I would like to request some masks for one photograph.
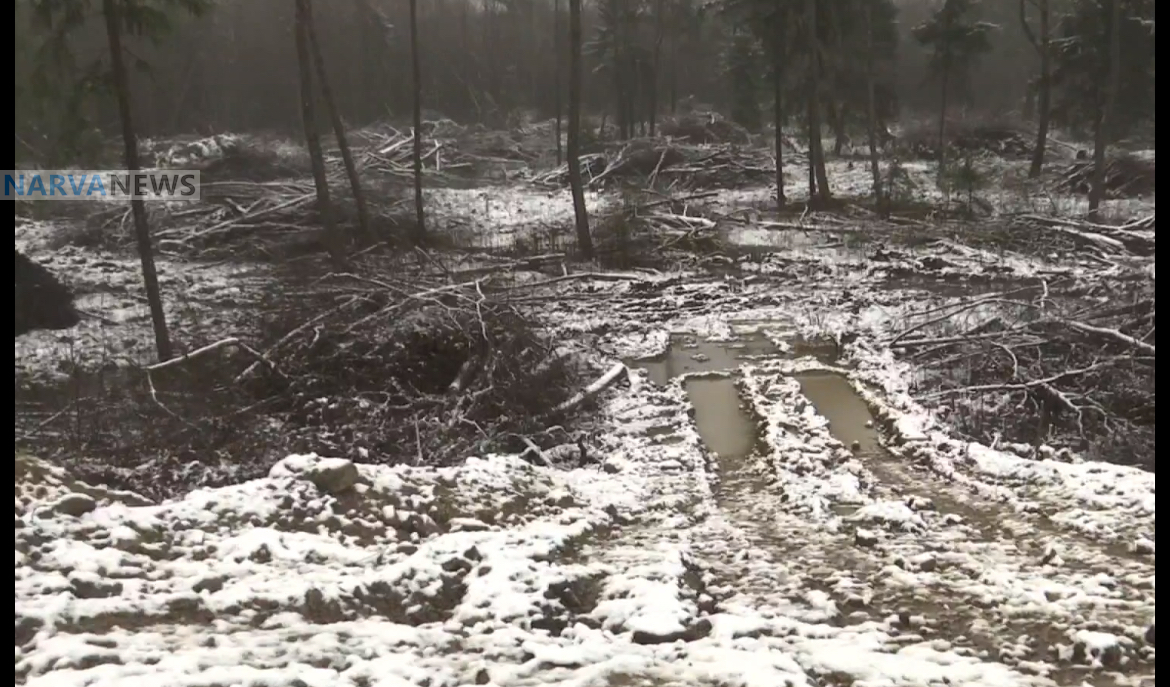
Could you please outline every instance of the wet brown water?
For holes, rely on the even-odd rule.
[[[803,394],[813,405],[819,414],[828,419],[830,433],[845,445],[864,455],[877,456],[886,453],[879,441],[879,436],[873,425],[873,418],[867,405],[845,378],[838,374],[827,372],[807,372],[796,376]]]
[[[733,377],[717,373],[732,373],[745,360],[754,356],[775,355],[779,351],[762,333],[756,333],[731,342],[712,342],[684,336],[674,336],[667,352],[653,359],[633,361],[632,365],[646,370],[654,384],[664,385],[674,378],[687,374],[700,375],[687,379],[683,386],[695,413],[696,428],[707,447],[723,461],[738,461],[750,455],[759,436],[754,421],[744,410]],[[708,376],[700,376],[704,373],[715,373]]]
[[[695,378],[687,380],[685,386],[688,396],[695,409],[695,419],[697,430],[707,447],[723,461],[740,460],[751,454],[758,437],[757,428],[742,407],[739,395],[733,380],[729,378]]]
[[[687,374],[706,372],[730,372],[735,370],[744,359],[753,356],[777,354],[777,349],[763,334],[757,333],[733,342],[714,342],[698,340],[694,337],[674,336],[666,353],[654,358],[632,361],[631,365],[646,370],[652,382],[664,386],[673,378]]]

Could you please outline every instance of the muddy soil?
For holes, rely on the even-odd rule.
[[[887,620],[895,632],[944,642],[956,650],[1039,673],[1061,685],[1075,684],[1100,672],[1085,663],[1120,672],[1118,676],[1097,675],[1095,684],[1116,684],[1154,670],[1152,649],[1139,646],[1148,618],[1145,608],[1153,592],[1153,564],[1116,546],[1104,546],[1060,529],[1035,514],[1013,512],[911,464],[879,431],[869,406],[839,369],[820,369],[784,372],[782,363],[801,356],[779,351],[817,350],[812,347],[777,346],[759,332],[729,343],[676,335],[664,355],[633,363],[648,372],[651,381],[663,386],[681,377],[700,437],[716,458],[719,471],[717,495],[722,513],[785,571],[761,576],[758,566],[738,566],[726,560],[711,561],[728,588],[737,589],[724,603],[766,606],[790,590],[789,603],[806,603],[808,587],[827,593],[838,610],[834,622],[849,625]],[[757,413],[735,382],[744,366],[770,365],[777,378],[793,378],[814,413],[823,419],[828,438],[847,450],[873,481],[864,503],[834,502],[829,521],[812,525],[784,507],[785,493],[762,465],[785,460],[761,438]],[[1059,609],[999,604],[988,591],[998,577],[1017,577],[1017,587],[1008,594],[1037,595]],[[1111,632],[1133,643],[1121,648],[1094,648],[1087,632]],[[882,508],[899,507],[911,518],[904,523],[881,522]],[[1109,601],[1080,603],[1078,597],[1098,594],[1103,584]],[[878,536],[866,531],[870,526],[890,529]],[[822,446],[826,437],[803,437]]]

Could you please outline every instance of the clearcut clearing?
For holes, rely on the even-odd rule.
[[[728,267],[552,282],[532,305],[566,348],[603,371],[623,362],[622,377],[598,396],[599,419],[581,466],[544,467],[517,455],[484,455],[448,468],[364,465],[331,456],[292,455],[277,463],[267,477],[160,501],[82,482],[46,461],[17,453],[15,532],[15,683],[32,687],[453,687],[457,685],[860,687],[1154,686],[1155,675],[1155,474],[1135,467],[1083,460],[1073,452],[997,441],[991,447],[971,440],[922,403],[916,367],[896,354],[898,337],[942,307],[959,307],[983,317],[1022,284],[1046,292],[1050,281],[1087,285],[1102,277],[1153,282],[1155,259],[1079,261],[988,251],[944,239],[917,248],[851,247],[813,226],[774,245],[777,229],[748,221],[731,238],[752,255]],[[247,298],[242,273],[163,261],[164,290],[208,292],[185,316],[239,318],[223,304]],[[18,243],[38,259],[75,270],[81,282],[132,281],[133,260],[37,243],[52,227],[18,224]],[[90,289],[82,306],[102,313],[107,326],[78,336],[112,338],[130,354],[149,336],[125,294]],[[54,334],[17,342],[17,367],[60,364],[72,343]]]
[[[631,360],[664,353],[670,333],[684,334],[679,350],[706,340],[731,349],[755,331],[776,344],[729,358],[723,369],[695,370],[656,386],[637,364],[603,403],[608,423],[602,466],[563,471],[532,466],[513,456],[485,456],[451,469],[364,466],[316,456],[290,456],[263,479],[159,504],[77,483],[36,459],[17,460],[16,587],[17,682],[29,685],[409,685],[640,685],[933,685],[1154,684],[1154,474],[1105,464],[1032,460],[953,438],[907,395],[907,371],[879,346],[881,302],[847,317],[875,323],[830,365],[783,349],[815,329],[840,326],[841,310],[780,287],[731,292],[722,281],[682,283],[639,307],[668,317],[652,328],[634,327],[620,298],[610,313],[559,312],[565,327],[587,331],[598,355]],[[739,455],[717,456],[706,449],[686,389],[714,373],[737,395],[756,435]],[[701,296],[704,314],[690,316],[677,302]]]

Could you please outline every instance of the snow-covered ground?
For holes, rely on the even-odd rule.
[[[26,685],[338,685],[937,685],[1154,684],[1155,477],[1132,468],[1024,458],[950,437],[907,393],[907,371],[868,334],[847,347],[840,370],[795,354],[745,357],[731,369],[744,406],[761,430],[755,449],[735,465],[705,449],[682,376],[657,386],[637,367],[604,402],[598,464],[570,470],[540,469],[508,455],[474,458],[458,468],[373,467],[313,456],[291,456],[266,478],[158,504],[80,484],[34,458],[18,458],[15,548],[16,679]],[[616,297],[612,311],[559,312],[600,354],[627,359],[663,351],[671,331],[730,343],[755,330],[779,345],[846,316],[808,293],[738,291],[716,281],[676,285],[644,306],[661,313],[672,300],[675,314],[649,327]],[[844,388],[858,388],[887,434],[868,436],[806,386],[811,370],[840,373]],[[861,311],[856,319],[879,323],[878,313]]]
[[[86,356],[90,364],[142,364],[151,360],[154,345],[139,258],[132,254],[61,244],[61,223],[18,221],[16,227],[16,248],[46,267],[74,288],[77,308],[84,314],[80,326],[65,332],[36,331],[15,341],[16,368],[43,374],[66,374],[62,364]],[[179,333],[191,328],[232,330],[235,323],[252,317],[244,307],[255,304],[262,284],[270,279],[270,270],[264,265],[225,261],[212,263],[179,260],[164,256],[155,258],[168,322]],[[102,360],[91,360],[96,353]]]
[[[627,378],[601,396],[601,423],[585,466],[554,470],[502,455],[475,457],[456,468],[358,465],[326,456],[289,456],[262,479],[162,502],[81,483],[42,459],[16,456],[15,682],[36,687],[452,687],[464,685],[858,687],[1154,686],[1155,475],[1138,469],[1088,462],[1044,448],[1036,460],[1008,445],[986,447],[954,435],[910,395],[913,371],[882,345],[922,300],[923,291],[897,291],[892,277],[904,271],[950,279],[960,292],[971,278],[1073,277],[1135,268],[1034,260],[945,241],[894,251],[882,262],[825,237],[833,232],[785,233],[758,224],[741,229],[738,241],[779,251],[736,268],[733,279],[679,273],[646,278],[653,287],[620,281],[565,282],[565,289],[590,298],[548,299],[544,315],[562,339],[602,365],[628,361]],[[70,347],[116,339],[129,357],[149,342],[133,258],[51,246],[46,226],[17,224],[17,245],[82,287],[81,308],[101,315],[71,334],[39,334],[17,342],[17,365],[38,366],[67,359]],[[567,198],[544,193],[445,189],[430,194],[493,248],[544,225],[567,226]],[[163,285],[195,317],[235,317],[262,271],[163,260]],[[831,355],[799,345],[816,335],[856,334]],[[717,199],[726,213],[758,202],[745,192]],[[861,163],[840,178],[866,178]],[[670,365],[634,362],[666,354]]]
[[[568,189],[547,190],[536,186],[501,185],[463,189],[457,188],[434,188],[426,191],[427,210],[435,216],[438,229],[458,236],[467,245],[486,250],[504,250],[512,248],[519,242],[527,243],[526,248],[560,249],[569,237],[573,221],[573,204]],[[603,212],[617,204],[613,197],[589,190],[586,194],[586,208],[591,215]]]

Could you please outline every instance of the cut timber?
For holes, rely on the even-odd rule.
[[[554,412],[562,412],[574,409],[588,399],[593,397],[616,382],[621,377],[627,373],[627,368],[625,364],[619,362],[614,364],[607,372],[576,395],[557,406]]]

